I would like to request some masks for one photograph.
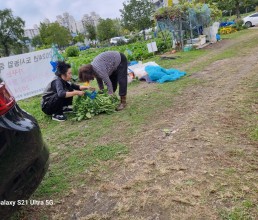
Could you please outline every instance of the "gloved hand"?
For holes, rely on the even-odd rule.
[[[50,63],[52,66],[52,72],[54,72],[55,73],[57,69],[57,62],[53,61],[50,61]]]
[[[97,95],[97,91],[95,90],[92,92],[85,91],[87,92],[85,92],[85,96],[87,96],[91,99],[95,99]]]

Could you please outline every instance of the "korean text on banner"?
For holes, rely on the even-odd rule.
[[[0,76],[5,82],[9,89],[10,89],[16,100],[20,100],[34,96],[40,94],[42,94],[48,83],[53,79],[54,75],[52,71],[51,72],[51,67],[50,63],[52,55],[52,49],[46,49],[44,50],[38,51],[24,54],[7,57],[0,59]]]

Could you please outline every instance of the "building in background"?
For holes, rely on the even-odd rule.
[[[62,15],[58,15],[56,18],[57,18],[57,22],[62,26],[67,28],[71,33],[76,33],[78,32],[77,25],[76,21],[75,21],[74,17],[67,12],[63,13],[63,17]]]
[[[92,12],[88,15],[89,14],[84,14],[82,19],[83,29],[84,29],[84,33],[86,32],[85,27],[86,24],[90,24],[96,27],[97,27],[98,23],[99,23],[99,19],[101,18],[99,15],[94,12]]]
[[[24,32],[24,36],[29,38],[30,39],[34,38],[35,36],[39,35],[39,29],[37,25],[34,25],[33,29],[25,29]]]
[[[84,29],[82,20],[78,20],[80,21],[76,21],[77,32],[78,31],[80,33],[84,33]]]
[[[29,38],[30,39],[31,39],[40,34],[38,25],[35,24],[32,29],[24,29],[24,36]],[[45,20],[41,23],[47,24],[50,24],[50,20],[48,19],[43,19]]]
[[[92,21],[94,26],[97,26],[99,22],[99,20],[101,17],[97,14],[95,12],[91,12],[90,15],[86,14],[84,15],[82,20],[84,20],[86,18],[87,20],[87,18],[91,20]]]

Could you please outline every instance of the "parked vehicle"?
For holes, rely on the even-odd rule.
[[[110,44],[114,45],[118,44],[119,41],[126,43],[130,42],[128,41],[130,40],[124,37],[125,36],[121,36],[119,37],[115,37],[110,39]]]
[[[38,187],[47,170],[49,162],[49,151],[45,144],[44,144],[39,126],[35,118],[28,113],[24,111],[19,107],[14,98],[8,90],[4,82],[0,79],[0,203],[1,201],[0,210],[0,215],[1,219],[8,219],[13,214],[15,210],[19,208],[18,201],[26,201]],[[10,201],[14,201],[15,205],[2,204]]]
[[[243,19],[245,26],[249,28],[250,27],[257,25],[258,25],[258,12],[252,14],[248,16],[247,16],[244,18]]]

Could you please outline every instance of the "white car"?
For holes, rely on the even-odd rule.
[[[122,36],[120,37],[115,37],[110,39],[110,44],[115,45],[120,41],[127,43],[129,42],[129,39],[126,38]]]
[[[258,25],[258,12],[254,13],[244,18],[243,17],[244,24],[246,27],[250,27],[253,26]]]

